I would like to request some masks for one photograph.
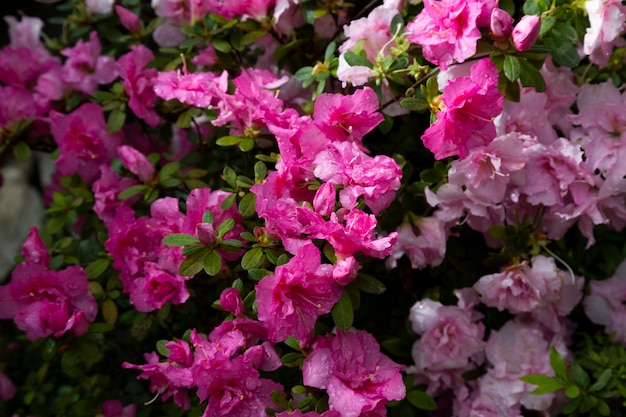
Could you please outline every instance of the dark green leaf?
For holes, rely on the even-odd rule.
[[[118,308],[116,302],[111,299],[106,299],[102,305],[102,311],[103,317],[106,323],[113,325],[117,321],[118,313]]]
[[[271,271],[264,269],[249,269],[248,274],[249,278],[254,281],[260,281],[263,277],[267,275],[271,275],[272,273]]]
[[[344,58],[349,65],[352,66],[364,66],[369,68],[373,68],[373,64],[364,56],[358,55],[351,51],[346,51],[344,54]]]
[[[386,287],[381,281],[374,277],[370,275],[363,273],[359,273],[354,283],[359,289],[367,293],[374,294],[381,294],[386,291]]]
[[[243,255],[241,262],[242,266],[245,270],[250,270],[258,268],[262,265],[265,257],[263,251],[262,247],[254,247]]]
[[[126,118],[126,113],[122,110],[118,108],[112,110],[107,119],[107,128],[110,133],[116,133],[121,130],[125,122]]]
[[[226,41],[221,39],[213,39],[211,42],[214,48],[218,51],[225,53],[230,53],[232,48],[230,44]]]
[[[588,373],[577,363],[573,363],[571,368],[573,380],[581,387],[586,389],[589,384],[590,380]]]
[[[591,385],[590,390],[593,392],[601,390],[605,387],[612,376],[613,374],[612,369],[608,368],[610,369],[605,369],[600,375],[595,383]]]
[[[118,194],[118,199],[121,200],[132,197],[142,192],[148,188],[149,187],[144,184],[138,184],[130,187],[124,190]]]
[[[522,86],[527,87],[533,87],[539,92],[544,92],[546,88],[545,82],[540,72],[531,64],[525,60],[518,60],[521,66],[520,79]]]
[[[424,99],[413,97],[409,97],[401,100],[400,104],[405,108],[411,111],[416,111],[421,112],[429,110],[430,106]]]
[[[206,251],[202,251],[188,256],[181,262],[179,269],[179,274],[185,276],[191,276],[195,275],[204,269],[204,258],[206,255]]]
[[[159,179],[164,180],[169,177],[173,174],[177,172],[180,167],[180,163],[176,161],[174,161],[167,164],[161,169],[159,173]]]
[[[419,409],[431,411],[433,410],[437,410],[437,405],[434,399],[429,395],[423,391],[419,390],[411,390],[407,392],[406,399],[414,406]]]
[[[392,19],[390,26],[390,33],[393,35],[397,35],[395,34],[401,35],[404,27],[404,22],[403,18],[401,14],[396,14]]]
[[[170,341],[166,340],[160,340],[156,342],[156,349],[158,353],[162,356],[167,357],[171,352],[171,350],[165,346]]]
[[[334,324],[341,330],[346,331],[352,326],[354,318],[354,312],[353,308],[352,303],[349,296],[346,291],[343,291],[341,296],[339,300],[332,309],[331,312]]]
[[[98,277],[104,273],[110,264],[111,260],[108,258],[98,258],[93,262],[88,265],[85,269],[85,273],[86,273],[89,279],[94,279]]]
[[[507,55],[505,58],[503,68],[505,76],[511,81],[516,81],[520,77],[521,71],[520,59],[512,55]]]
[[[222,259],[219,253],[214,250],[209,253],[204,259],[204,269],[207,274],[213,276],[219,273],[222,267]]]

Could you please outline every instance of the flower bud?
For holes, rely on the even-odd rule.
[[[335,204],[336,196],[336,191],[334,185],[331,183],[323,183],[317,191],[315,196],[313,200],[313,206],[316,212],[322,216],[328,216],[333,212]]]
[[[490,29],[490,33],[493,38],[497,40],[509,38],[513,29],[513,24],[514,20],[512,16],[507,12],[503,10],[498,8],[494,8],[491,14]]]
[[[219,233],[215,229],[212,224],[208,223],[200,223],[196,225],[196,234],[198,238],[202,243],[206,244],[210,244],[214,243]]]
[[[131,147],[126,145],[123,145],[118,148],[118,154],[125,167],[134,174],[138,176],[141,181],[145,183],[151,181],[154,177],[156,172],[154,167],[144,154]]]
[[[527,51],[534,45],[538,38],[541,26],[541,21],[539,16],[524,16],[518,23],[513,30],[512,34],[513,44],[518,51]]]
[[[122,24],[127,30],[133,34],[140,32],[142,27],[139,17],[129,10],[119,5],[115,5],[115,10]]]
[[[245,311],[245,307],[241,298],[239,290],[237,288],[229,287],[222,291],[219,301],[221,307],[225,310],[232,313],[237,316]]]

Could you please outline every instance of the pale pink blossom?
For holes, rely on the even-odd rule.
[[[19,22],[14,16],[5,16],[4,19],[9,28],[10,45],[15,48],[24,47],[38,52],[43,55],[49,55],[44,45],[41,41],[41,31],[44,25],[43,21],[36,17],[23,16]]]
[[[436,217],[423,217],[415,221],[415,225],[408,223],[401,224],[397,229],[398,235],[397,241],[392,250],[392,254],[387,261],[387,265],[392,268],[396,266],[396,261],[406,254],[411,263],[411,268],[418,269],[424,268],[429,265],[434,267],[440,265],[444,258],[446,251],[446,244],[448,232],[443,221]]]
[[[114,0],[85,0],[86,7],[89,14],[108,14],[112,13],[113,9]]]
[[[590,26],[587,30],[584,39],[583,52],[588,55],[591,61],[601,67],[605,67],[608,63],[614,47],[620,47],[624,45],[625,41],[621,36],[626,29],[625,23],[626,19],[626,7],[618,0],[587,0],[584,5],[588,15]]]
[[[520,21],[514,26],[512,33],[512,39],[514,47],[519,51],[526,51],[530,49],[538,39],[541,26],[541,21],[539,16],[527,15],[522,17]]]

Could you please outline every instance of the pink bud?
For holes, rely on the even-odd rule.
[[[234,314],[239,315],[245,311],[245,308],[238,289],[237,288],[229,287],[222,291],[219,302],[221,307],[225,310]]]
[[[513,27],[514,18],[510,14],[503,10],[498,8],[494,8],[491,14],[490,29],[491,36],[496,39],[503,39],[508,38],[511,34]]]
[[[343,286],[347,285],[351,282],[357,277],[361,264],[352,256],[343,259],[339,259],[334,266],[332,271],[333,279]]]
[[[115,10],[123,26],[130,32],[134,34],[140,32],[142,27],[139,17],[129,10],[119,5],[115,5]]]
[[[30,262],[48,267],[50,262],[50,257],[48,249],[42,240],[36,227],[32,227],[28,233],[28,237],[21,250],[21,256]]]
[[[330,183],[323,183],[317,191],[315,196],[313,200],[313,206],[316,212],[322,216],[327,216],[331,214],[334,210],[335,203],[336,197],[336,191],[334,185]]]
[[[126,145],[118,146],[118,154],[121,159],[124,166],[134,174],[138,176],[141,181],[145,183],[151,181],[154,177],[156,172],[154,167],[150,161],[142,153],[131,147]]]
[[[218,233],[215,229],[212,224],[208,223],[201,223],[196,225],[196,234],[198,238],[202,243],[206,244],[210,244],[214,243],[218,235]]]
[[[518,51],[527,51],[534,45],[538,38],[541,27],[541,22],[539,16],[524,16],[518,23],[513,30],[512,34],[513,44]]]

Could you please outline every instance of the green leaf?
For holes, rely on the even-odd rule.
[[[346,51],[344,54],[344,58],[349,65],[352,66],[364,66],[369,68],[373,68],[373,64],[364,56],[358,55],[351,51]]]
[[[61,366],[64,373],[73,378],[80,376],[82,368],[79,364],[80,364],[80,358],[78,352],[72,349],[63,353],[61,360]]]
[[[138,184],[130,187],[122,191],[118,194],[118,199],[121,200],[129,198],[134,196],[142,192],[148,188],[148,186],[144,184]]]
[[[218,237],[220,239],[222,239],[226,234],[232,230],[235,225],[235,223],[234,219],[230,218],[225,220],[217,227]]]
[[[296,72],[293,77],[300,81],[306,81],[304,80],[312,79],[312,75],[313,67],[309,66],[305,66],[296,71]]]
[[[253,43],[260,38],[266,34],[268,32],[265,30],[256,30],[248,33],[242,36],[240,40],[240,44],[244,46],[249,45]]]
[[[586,389],[589,384],[590,380],[588,373],[577,363],[573,363],[571,368],[573,380],[581,387]]]
[[[374,277],[370,275],[363,273],[359,273],[354,283],[359,289],[367,293],[374,294],[381,294],[386,291],[386,287],[381,281]]]
[[[106,323],[113,325],[117,321],[118,313],[118,308],[116,302],[111,299],[106,299],[102,305],[102,311],[103,317]]]
[[[599,414],[603,416],[610,416],[611,414],[611,410],[609,406],[606,401],[605,401],[599,398],[598,403],[596,408]]]
[[[298,340],[291,336],[289,336],[284,342],[286,345],[293,349],[297,351],[301,351],[301,349],[300,344]]]
[[[248,274],[249,278],[254,281],[259,281],[265,276],[270,275],[273,273],[272,272],[266,269],[249,269]]]
[[[299,365],[299,363],[303,361],[304,358],[301,352],[291,352],[286,354],[281,357],[281,362],[286,365],[289,366],[295,366]]]
[[[334,324],[341,330],[346,331],[352,326],[354,318],[354,312],[353,308],[352,303],[348,294],[346,291],[343,291],[341,296],[339,300],[332,309],[331,312]]]
[[[57,352],[57,345],[54,339],[48,338],[44,343],[42,350],[42,355],[44,360],[47,361],[51,360]]]
[[[126,118],[126,113],[122,110],[118,108],[112,110],[107,119],[107,130],[111,133],[116,133],[120,131],[124,125]]]
[[[414,406],[419,409],[431,411],[433,410],[437,410],[437,405],[434,399],[429,395],[425,392],[420,390],[411,390],[407,392],[406,399]]]
[[[171,350],[165,346],[170,341],[166,340],[158,340],[156,343],[156,349],[158,353],[162,356],[167,357],[171,352]]]
[[[238,145],[239,149],[243,152],[247,152],[253,149],[255,144],[255,140],[248,138],[242,138]]]
[[[246,270],[250,271],[250,270],[258,268],[262,265],[265,258],[262,248],[257,246],[246,252],[242,258],[241,263],[242,267]]]
[[[574,385],[569,385],[565,390],[565,394],[568,398],[573,399],[574,399],[580,396],[580,390],[578,386]]]
[[[558,390],[564,388],[564,385],[555,379],[555,378],[540,374],[531,374],[519,378],[523,381],[538,386],[535,390],[530,393],[535,394],[544,394],[553,392]]]
[[[430,107],[428,103],[423,99],[415,97],[409,97],[401,100],[400,104],[405,108],[410,111],[423,112],[429,110]]]
[[[165,180],[165,179],[170,177],[179,170],[180,166],[180,162],[174,161],[167,164],[161,169],[159,173],[159,177],[161,180]]]
[[[233,169],[229,167],[225,167],[223,171],[223,175],[222,176],[224,180],[229,185],[233,188],[237,188],[237,183],[236,185],[237,177],[236,173]]]
[[[551,36],[545,40],[545,45],[550,51],[554,63],[560,66],[564,66],[570,68],[576,68],[580,63],[580,59],[576,47],[572,44],[566,43],[560,38],[555,38]]]
[[[89,279],[93,279],[97,278],[103,274],[111,263],[111,260],[108,258],[98,258],[93,262],[88,265],[85,269],[85,273],[86,273]]]
[[[393,36],[394,35],[396,34],[401,35],[404,27],[404,22],[403,18],[401,14],[396,14],[392,19],[390,26],[390,32]]]
[[[525,60],[518,60],[521,68],[520,79],[522,86],[527,87],[534,87],[537,92],[544,92],[546,89],[546,85],[542,75],[532,64]]]
[[[612,369],[608,368],[610,369],[605,369],[600,375],[595,383],[591,385],[590,390],[590,391],[595,392],[601,390],[605,387],[612,376]]]
[[[216,144],[220,146],[233,146],[238,144],[242,139],[241,137],[237,136],[225,136],[216,140]]]
[[[20,161],[28,161],[32,157],[32,153],[30,148],[26,143],[22,142],[17,142],[13,148],[13,156]]]
[[[217,275],[221,271],[222,265],[222,259],[219,253],[214,250],[209,253],[204,259],[204,269],[207,274],[211,276]]]
[[[563,358],[553,345],[550,351],[550,363],[557,377],[561,378],[563,381],[567,381],[567,377],[566,366],[565,362]]]
[[[188,234],[180,233],[176,233],[164,237],[162,240],[162,243],[168,246],[176,247],[179,246],[185,246],[200,243],[200,241],[194,236]]]
[[[245,194],[239,203],[238,208],[240,214],[244,217],[248,217],[253,216],[256,212],[256,195],[250,192]]]
[[[131,328],[131,336],[140,340],[145,338],[150,330],[152,326],[154,319],[154,315],[142,314],[137,316]]]
[[[512,55],[507,55],[505,58],[503,68],[505,76],[511,81],[516,81],[520,77],[521,73],[521,67],[519,58]]]
[[[330,60],[335,52],[337,48],[337,45],[335,41],[329,43],[325,50],[324,57],[325,60]]]
[[[181,263],[179,269],[179,274],[185,276],[192,276],[197,274],[204,269],[204,258],[208,252],[206,250],[187,256]]]
[[[215,49],[216,50],[223,53],[230,53],[232,49],[230,44],[226,41],[221,39],[212,39],[211,43]]]

